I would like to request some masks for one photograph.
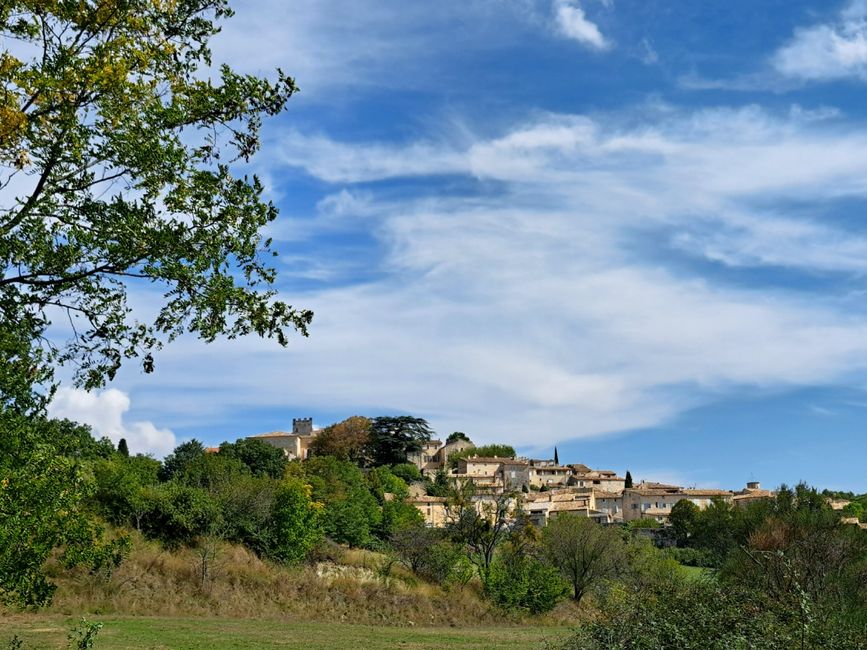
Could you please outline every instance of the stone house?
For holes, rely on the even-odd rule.
[[[595,501],[595,506],[598,511],[607,513],[610,517],[612,521],[623,521],[623,497],[622,492],[614,492],[593,488],[593,492]]]
[[[734,505],[742,508],[747,506],[752,503],[766,499],[774,498],[775,492],[767,490],[761,488],[761,484],[756,481],[746,483],[745,489],[735,492],[732,498]]]
[[[423,443],[421,450],[415,453],[409,454],[407,458],[408,462],[415,464],[422,474],[432,474],[442,467],[440,462],[438,453],[443,446],[442,441],[434,439]]]
[[[573,471],[568,484],[580,487],[591,487],[610,492],[621,492],[625,487],[625,478],[618,476],[613,470],[594,470],[582,464],[573,464],[569,466]]]
[[[530,461],[529,472],[529,485],[534,488],[564,486],[568,484],[573,473],[572,469],[566,466],[545,463],[541,464],[536,461]]]
[[[308,459],[310,445],[321,429],[313,429],[312,418],[295,418],[293,422],[292,432],[276,431],[249,436],[246,438],[260,440],[283,450],[284,454],[291,459]]]
[[[690,501],[702,509],[708,507],[714,499],[720,499],[732,503],[733,494],[729,491],[714,489],[687,489],[676,487],[670,487],[666,489],[639,487],[624,490],[622,494],[622,503],[623,520],[627,522],[637,519],[651,518],[661,523],[667,522],[672,508],[678,502],[685,499]]]

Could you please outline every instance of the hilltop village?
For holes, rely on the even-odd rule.
[[[436,439],[425,441],[417,452],[407,457],[424,477],[443,476],[456,485],[473,484],[473,500],[480,511],[493,506],[505,498],[516,501],[519,493],[526,514],[533,523],[542,526],[561,513],[568,513],[610,524],[644,519],[665,526],[674,504],[686,499],[702,510],[718,499],[742,507],[754,501],[774,497],[774,492],[762,488],[759,482],[749,482],[743,489],[735,491],[709,488],[686,487],[648,481],[632,484],[630,477],[609,469],[593,469],[581,463],[560,463],[556,449],[552,459],[474,455],[473,451],[476,447],[468,437],[463,436],[446,442]],[[290,460],[303,460],[309,457],[312,444],[321,430],[314,428],[312,418],[293,419],[293,431],[277,431],[249,436],[283,450]],[[409,501],[419,510],[428,526],[443,527],[448,523],[448,501],[445,497],[429,494],[422,481],[410,485]]]

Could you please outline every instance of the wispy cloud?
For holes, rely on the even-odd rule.
[[[611,48],[611,43],[602,34],[597,25],[588,19],[583,9],[577,0],[554,0],[552,7],[558,30],[563,36],[575,40],[589,48],[602,51]]]
[[[491,138],[463,129],[458,139],[446,135],[402,144],[348,143],[292,131],[282,133],[283,164],[301,168],[333,190],[319,205],[322,234],[356,226],[360,215],[378,244],[361,263],[377,269],[377,278],[305,293],[296,299],[317,312],[311,336],[281,351],[255,340],[208,348],[188,341],[169,349],[159,360],[161,374],[173,382],[160,390],[185,391],[184,403],[159,402],[136,377],[125,375],[151,408],[174,409],[172,417],[221,418],[235,408],[274,407],[369,413],[398,410],[428,417],[440,431],[467,430],[481,440],[506,439],[531,448],[559,440],[658,425],[687,409],[731,391],[835,382],[853,371],[867,369],[867,314],[848,305],[845,294],[825,296],[769,285],[759,290],[684,271],[658,255],[658,241],[668,242],[668,252],[729,266],[785,266],[798,273],[863,274],[867,241],[861,234],[840,232],[817,218],[769,212],[763,207],[783,197],[817,205],[841,197],[867,197],[867,134],[826,111],[821,117],[802,109],[772,113],[753,107],[686,111],[657,104],[626,115],[537,115]],[[478,184],[478,192],[453,191],[440,182],[444,174]],[[388,184],[410,178],[431,184],[413,192],[391,193]],[[318,234],[315,220],[305,236],[314,244]],[[285,243],[290,251],[304,246],[304,238]],[[189,390],[208,384],[201,399]]]
[[[867,79],[867,4],[862,0],[854,0],[841,13],[833,23],[819,24],[798,29],[790,41],[778,50],[773,56],[771,62],[776,71],[785,76],[803,80],[831,80],[849,77]]]

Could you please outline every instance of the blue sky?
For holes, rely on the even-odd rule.
[[[285,113],[266,125],[263,150],[250,171],[260,174],[282,215],[273,226],[282,297],[316,312],[310,336],[283,349],[255,340],[206,345],[185,338],[163,353],[152,377],[128,367],[107,392],[88,396],[66,388],[53,411],[91,421],[99,431],[130,438],[130,447],[162,454],[177,441],[195,436],[210,443],[291,425],[292,417],[313,416],[319,426],[356,414],[408,413],[427,418],[441,435],[461,429],[480,442],[507,441],[528,454],[548,456],[556,443],[562,459],[690,485],[736,487],[753,478],[769,485],[804,480],[825,487],[867,491],[867,154],[867,3],[759,0],[704,3],[609,0],[470,0],[437,3],[347,0],[264,0],[235,3],[237,13],[214,43],[215,59],[260,74],[281,66],[302,88]],[[135,297],[144,310],[154,296]]]

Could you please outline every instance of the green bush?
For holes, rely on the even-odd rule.
[[[147,536],[159,540],[168,547],[172,548],[193,543],[197,537],[211,533],[220,524],[220,512],[217,504],[205,490],[180,484],[174,481],[144,490],[145,511],[142,517],[142,530]]]
[[[534,614],[540,614],[551,610],[568,593],[569,588],[560,575],[558,570],[534,558],[513,553],[507,551],[496,558],[491,567],[485,586],[485,592],[492,602],[504,609],[522,609]]]

